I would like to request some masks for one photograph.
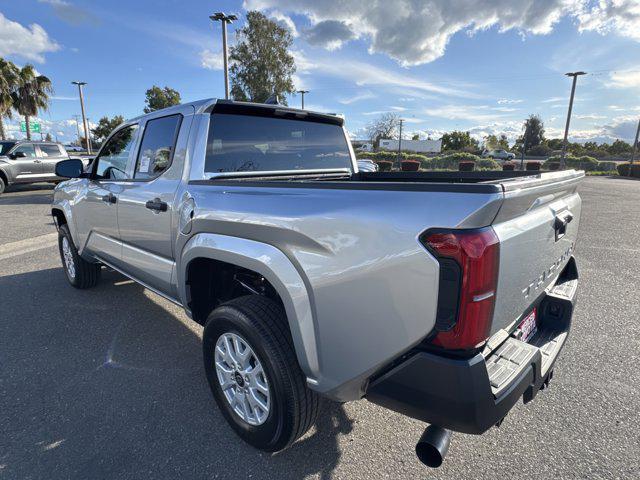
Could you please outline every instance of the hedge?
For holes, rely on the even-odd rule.
[[[575,157],[573,156],[565,156],[565,163],[566,167],[578,169],[587,171],[591,171],[598,170],[599,164],[598,160],[592,157],[588,156]],[[550,164],[557,162],[561,164],[562,160],[561,156],[552,156],[545,161],[542,166],[546,169],[550,169]]]
[[[511,171],[515,170],[515,163],[513,162],[507,161],[509,162],[504,162],[502,166],[502,170],[507,171]]]
[[[456,153],[438,156],[430,160],[430,167],[434,169],[444,169],[457,170],[460,162],[465,162],[469,161],[474,162],[481,160],[477,155],[470,154],[470,153],[460,152]]]
[[[630,163],[617,164],[617,170],[620,176],[629,176]],[[640,163],[635,163],[631,167],[631,176],[633,177],[640,178]]]
[[[475,169],[476,163],[472,161],[463,161],[458,163],[458,170],[461,171],[472,171]]]
[[[525,168],[528,171],[537,171],[541,169],[541,162],[533,161],[531,162],[527,162]]]
[[[617,170],[617,165],[619,165],[615,162],[607,161],[600,161],[598,164],[598,171],[608,172]]]
[[[501,164],[495,160],[487,158],[481,158],[475,162],[478,169],[497,170],[501,170]]]
[[[398,159],[398,152],[382,151],[379,152],[357,152],[357,158],[362,159],[370,159],[377,163],[381,161],[389,161],[395,164]],[[400,157],[401,161],[406,160],[415,160],[419,162],[424,169],[430,168],[430,158],[426,156],[418,154],[404,152],[400,152]]]

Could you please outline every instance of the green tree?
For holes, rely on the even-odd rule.
[[[467,149],[478,149],[478,141],[472,138],[469,132],[453,131],[454,132],[447,133],[442,136],[442,150],[447,151],[451,150],[460,151]]]
[[[544,125],[540,117],[532,114],[525,122],[523,126],[524,133],[522,137],[527,149],[543,144],[545,141],[544,133],[545,133]]]
[[[236,45],[231,47],[229,59],[231,63],[230,72],[232,86],[231,93],[235,100],[243,101],[264,102],[269,96],[276,94],[286,104],[285,94],[290,94],[294,92],[294,86],[292,77],[296,70],[295,61],[289,50],[293,41],[290,32],[265,16],[261,13],[256,11],[248,11],[247,16],[247,22],[245,26],[236,32]]]
[[[390,139],[397,136],[400,117],[396,114],[388,112],[383,114],[377,119],[367,125],[366,129],[368,137],[373,144],[374,150],[378,151],[380,140],[383,139]]]
[[[47,133],[45,136],[45,141],[50,142],[54,141],[53,140],[52,137],[50,133]]]
[[[146,91],[145,96],[146,94],[144,113],[149,113],[175,105],[181,104],[181,97],[178,91],[166,86],[163,89],[155,85]]]
[[[413,135],[412,136],[411,140],[416,141],[420,140],[420,135],[417,133]]]
[[[632,145],[624,141],[618,139],[613,142],[608,148],[609,153],[615,155],[632,152]]]
[[[547,145],[553,150],[561,150],[563,145],[563,140],[561,139],[550,139],[547,141]]]
[[[123,116],[117,115],[112,118],[105,116],[99,119],[97,126],[91,130],[91,132],[97,142],[103,142],[117,126],[124,122]]]
[[[25,117],[27,139],[31,140],[30,121],[30,117],[37,115],[39,110],[47,110],[49,103],[49,95],[53,93],[51,81],[45,75],[37,75],[33,65],[27,64],[18,71],[18,76],[16,88],[12,93],[13,105],[18,114]]]
[[[499,148],[499,141],[497,136],[493,134],[488,134],[484,139],[484,148],[487,150],[494,150]]]
[[[507,136],[505,134],[501,134],[498,140],[498,148],[506,150],[509,150],[509,144]]]
[[[3,120],[5,118],[12,119],[12,113],[13,101],[12,94],[17,87],[18,76],[19,70],[13,63],[2,58],[0,58],[0,139],[5,141],[6,137]]]

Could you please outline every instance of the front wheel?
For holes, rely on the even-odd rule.
[[[6,186],[6,185],[1,175],[0,177],[0,194],[4,193]]]
[[[252,295],[235,299],[215,309],[209,316],[203,333],[203,356],[206,375],[215,400],[228,423],[243,440],[259,449],[272,452],[284,449],[305,433],[315,421],[319,406],[319,396],[306,386],[306,379],[298,364],[284,311],[278,303],[262,296]]]
[[[59,227],[59,242],[58,240],[60,254],[63,266],[67,279],[72,286],[79,289],[86,289],[95,286],[100,278],[101,268],[100,264],[94,264],[83,259],[79,254],[76,248],[66,224]]]

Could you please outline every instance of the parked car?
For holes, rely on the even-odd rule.
[[[74,152],[78,153],[86,151],[85,150],[85,148],[77,145],[68,144],[64,146],[67,151],[70,152]]]
[[[30,141],[0,141],[0,194],[4,192],[6,186],[19,183],[54,182],[63,180],[55,175],[55,167],[58,162],[70,158],[65,148],[62,144],[54,142]]]
[[[205,100],[158,111],[125,122],[113,132],[86,173],[77,159],[58,163],[57,174],[71,179],[56,186],[52,205],[64,275],[69,283],[80,290],[97,285],[102,266],[111,267],[182,307],[194,321],[203,325],[204,369],[213,395],[228,424],[248,443],[267,452],[285,449],[309,429],[317,417],[320,397],[343,402],[362,398],[430,424],[415,450],[425,465],[439,466],[448,448],[451,430],[477,435],[500,423],[520,398],[530,402],[551,381],[556,361],[569,333],[577,284],[577,268],[573,254],[582,204],[577,189],[584,172],[358,172],[342,118],[284,107],[220,100]]]
[[[515,154],[502,149],[498,150],[486,150],[482,153],[482,157],[507,161],[515,159]]]
[[[379,170],[379,168],[377,164],[373,161],[369,159],[359,159],[357,160],[358,170],[361,172],[375,172]]]

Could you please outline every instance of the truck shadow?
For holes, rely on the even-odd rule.
[[[226,424],[209,391],[201,360],[201,327],[190,322],[181,310],[116,273],[103,271],[103,280],[93,289],[80,292],[67,285],[61,267],[0,277],[0,475],[6,478],[231,478],[301,478],[310,474],[329,479],[340,458],[339,436],[351,432],[352,424],[341,405],[326,402],[315,427],[288,450],[277,454],[259,452],[241,441]]]
[[[0,205],[38,205],[51,204],[54,186],[53,184],[20,184],[7,187],[4,193],[0,195]]]

